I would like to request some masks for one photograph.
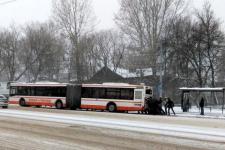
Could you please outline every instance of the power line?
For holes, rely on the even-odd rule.
[[[0,5],[4,5],[17,1],[15,0],[7,0],[9,1],[1,2],[0,0]]]

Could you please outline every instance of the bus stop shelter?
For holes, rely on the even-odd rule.
[[[196,92],[202,93],[203,92],[209,92],[214,93],[218,92],[222,93],[222,114],[224,110],[224,103],[225,99],[224,101],[225,96],[224,98],[225,89],[224,87],[208,88],[196,88],[198,87],[192,88],[183,87],[178,89],[182,90],[181,91],[181,108],[184,112],[184,97],[185,93]]]

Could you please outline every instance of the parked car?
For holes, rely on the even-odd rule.
[[[0,95],[0,107],[4,108],[8,108],[8,100],[4,95]]]

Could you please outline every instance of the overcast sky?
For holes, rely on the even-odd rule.
[[[42,22],[46,21],[51,15],[52,8],[51,5],[52,0],[17,0],[14,2],[2,5],[1,4],[2,3],[6,1],[11,1],[9,0],[0,0],[0,23],[0,27],[8,27],[9,25],[13,23],[17,25],[22,25],[26,23],[33,22],[37,21]],[[118,0],[93,0],[93,6],[95,14],[97,17],[97,29],[108,29],[114,27],[115,25],[113,21],[114,15],[119,9],[119,7]],[[211,3],[217,17],[221,19],[221,21],[225,23],[225,0],[209,0]],[[201,6],[205,0],[192,0],[194,5],[196,8],[200,8]]]

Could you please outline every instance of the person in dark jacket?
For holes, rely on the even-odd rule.
[[[169,98],[166,97],[163,102],[164,107],[165,111],[164,110],[166,116],[167,114],[167,99]]]
[[[205,101],[203,97],[202,96],[200,103],[199,104],[200,110],[201,108],[200,115],[204,115],[204,102],[205,104],[204,100]]]
[[[153,97],[148,97],[146,98],[145,99],[144,109],[143,113],[148,114],[149,114],[149,104],[152,98]]]
[[[157,102],[158,104],[158,114],[163,115],[165,115],[166,114],[164,110],[162,109],[163,101],[162,97],[161,96]]]
[[[170,115],[170,108],[175,116],[175,113],[173,109],[174,106],[174,102],[168,97],[166,105],[168,111],[167,114]]]
[[[157,109],[158,105],[157,100],[156,98],[151,98],[149,101],[148,105],[149,109],[149,114],[153,115],[157,115]]]

